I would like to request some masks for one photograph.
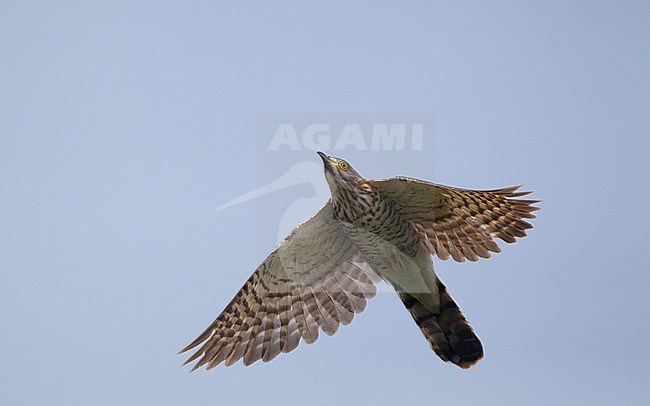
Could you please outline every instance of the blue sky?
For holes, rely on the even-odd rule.
[[[646,2],[408,2],[358,2],[354,4],[175,2],[25,2],[0,3],[0,311],[3,366],[0,370],[0,399],[3,404],[321,404],[549,404],[648,404],[650,371],[647,245],[649,189],[650,80],[649,7]],[[175,352],[196,336],[221,310],[274,245],[263,198],[220,211],[215,208],[261,185],[273,156],[265,154],[258,120],[281,113],[299,115],[427,114],[435,126],[420,153],[383,155],[352,149],[340,152],[366,177],[406,175],[462,187],[491,188],[520,183],[535,190],[543,208],[528,237],[486,261],[464,264],[436,261],[436,269],[484,343],[487,357],[467,372],[441,362],[430,349],[396,296],[380,293],[349,327],[268,363],[187,373]],[[273,194],[272,210],[282,210],[282,197],[314,194],[308,187],[298,186]],[[297,162],[320,162],[312,150],[303,149],[285,158]]]

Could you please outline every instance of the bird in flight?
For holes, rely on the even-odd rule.
[[[365,179],[347,161],[318,152],[324,164],[325,176],[332,196],[315,215],[295,228],[261,264],[219,316],[193,341],[178,353],[183,353],[198,347],[183,365],[196,361],[191,371],[204,366],[208,370],[223,362],[227,367],[242,359],[245,366],[260,360],[267,362],[296,348],[302,339],[309,344],[317,340],[320,330],[330,336],[365,309],[366,301],[376,294],[375,284],[383,280],[393,287],[434,351],[442,360],[467,369],[483,358],[483,348],[479,339],[442,282],[434,272],[432,256],[445,260],[450,257],[459,262],[476,261],[501,251],[494,238],[512,243],[533,226],[524,219],[533,219],[539,200],[520,199],[531,191],[518,191],[519,186],[488,190],[470,190],[440,185],[412,178]]]

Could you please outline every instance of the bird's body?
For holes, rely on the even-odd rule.
[[[340,223],[347,237],[351,239],[370,267],[386,281],[412,293],[433,293],[436,289],[431,256],[423,243],[423,238],[417,228],[401,215],[394,202],[381,196],[381,192],[368,180],[363,180],[362,187],[334,193],[332,199],[334,216]],[[431,307],[437,303],[430,303]]]
[[[525,229],[533,227],[522,218],[533,218],[534,200],[514,199],[531,192],[515,192],[517,187],[483,191],[457,189],[408,178],[373,180],[363,178],[343,160],[320,153],[325,166],[325,173],[332,197],[316,215],[296,228],[262,264],[218,318],[193,342],[180,352],[186,351],[204,343],[186,363],[200,358],[194,369],[206,364],[209,369],[224,361],[228,366],[243,358],[246,365],[261,359],[267,362],[282,352],[288,352],[297,347],[301,338],[310,343],[317,340],[319,329],[330,335],[364,309],[367,300],[377,292],[374,283],[383,280],[393,286],[434,350],[443,359],[466,369],[483,357],[481,342],[433,270],[432,254],[444,259],[451,257],[458,261],[475,260],[500,251],[492,236],[511,242],[525,235]]]

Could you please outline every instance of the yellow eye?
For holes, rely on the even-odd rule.
[[[343,161],[339,161],[338,164],[338,166],[341,170],[346,171],[349,169],[349,166],[347,162]]]

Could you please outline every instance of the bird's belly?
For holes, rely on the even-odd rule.
[[[348,224],[342,226],[359,251],[364,257],[372,269],[390,284],[397,285],[404,290],[410,293],[432,293],[436,288],[432,259],[427,249],[422,245],[411,247],[409,254],[405,253],[394,244],[377,234],[352,225]]]

